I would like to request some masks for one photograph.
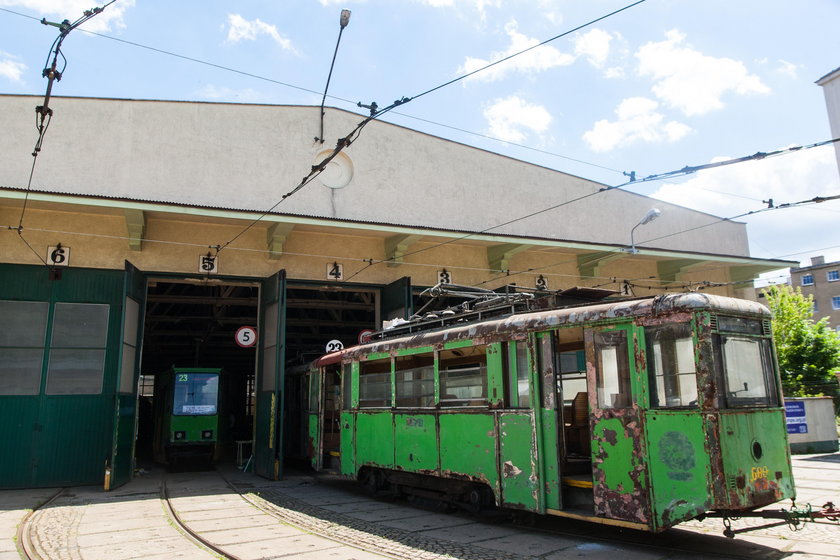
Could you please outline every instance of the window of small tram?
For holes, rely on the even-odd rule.
[[[353,362],[345,362],[342,367],[343,374],[342,377],[342,410],[348,410],[351,408],[352,400],[352,374]]]
[[[628,351],[627,332],[623,331],[607,331],[594,333],[594,342],[596,361],[596,388],[599,408],[629,408],[631,404],[630,372]]]
[[[714,336],[715,357],[716,365],[723,379],[725,400],[728,407],[733,408],[764,407],[779,406],[779,398],[775,380],[774,365],[769,337],[764,336],[763,322],[758,319],[718,316],[718,333]]]
[[[391,379],[391,358],[380,359],[360,362],[359,367],[359,408],[390,408],[392,402]]]
[[[439,352],[440,402],[441,407],[487,406],[487,366],[486,345],[480,345],[455,349],[443,350]]]
[[[397,407],[433,407],[435,403],[435,392],[434,355],[432,351],[426,353],[401,356],[396,357],[394,361],[395,377],[395,394]]]
[[[654,408],[689,407],[697,405],[697,381],[691,323],[680,323],[646,327],[644,328],[647,347],[647,361],[650,385],[650,406]]]
[[[177,373],[175,377],[175,385],[173,405],[173,414],[177,416],[194,415],[215,415],[217,411],[219,377],[217,373]]]

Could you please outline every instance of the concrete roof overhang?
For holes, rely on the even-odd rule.
[[[480,232],[450,230],[386,223],[366,222],[335,218],[186,205],[164,202],[38,191],[7,187],[0,187],[0,200],[11,206],[21,206],[26,198],[28,208],[66,212],[70,211],[124,217],[129,234],[126,239],[131,248],[138,250],[142,241],[143,224],[149,219],[159,219],[206,223],[210,219],[217,223],[229,225],[251,224],[256,220],[269,230],[268,251],[275,251],[271,246],[271,231],[279,231],[283,238],[294,231],[384,238],[387,258],[397,265],[410,245],[421,240],[440,243],[454,243],[487,247],[489,271],[505,271],[509,258],[525,249],[576,254],[581,276],[597,276],[600,267],[620,259],[643,258],[656,261],[659,279],[677,282],[682,274],[707,265],[729,268],[731,282],[746,281],[766,272],[798,266],[798,261],[756,258],[745,256],[677,251],[638,246],[639,252],[634,254],[627,251],[627,246],[592,243],[584,241],[494,234],[488,231]],[[12,229],[17,228],[12,224],[0,224]],[[82,234],[86,232],[65,232]]]

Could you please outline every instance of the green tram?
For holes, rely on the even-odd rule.
[[[219,459],[224,444],[229,438],[229,419],[225,416],[224,393],[221,389],[224,378],[224,370],[217,368],[174,368],[155,376],[154,399],[154,437],[153,442],[156,461],[174,468],[185,459],[205,462],[209,466]]]
[[[307,419],[310,456],[315,470],[331,469],[363,483],[373,492],[385,490],[434,498],[474,510],[489,505],[656,532],[703,515],[736,516],[795,495],[783,406],[767,308],[754,302],[697,293],[685,293],[512,314],[500,318],[457,324],[377,340],[327,355],[314,362],[310,371]]]

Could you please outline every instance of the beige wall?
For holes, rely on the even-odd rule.
[[[431,286],[438,282],[438,271],[445,268],[452,274],[454,283],[494,288],[510,283],[533,288],[538,276],[543,274],[551,290],[580,286],[599,286],[619,290],[624,279],[654,289],[636,288],[636,296],[663,291],[661,283],[650,277],[657,277],[657,260],[643,255],[628,256],[605,264],[595,277],[580,277],[575,250],[536,246],[514,255],[509,264],[511,275],[490,271],[488,267],[487,242],[465,239],[441,245],[447,238],[430,236],[412,245],[411,251],[420,251],[405,257],[405,263],[397,267],[381,263],[370,266],[367,259],[385,259],[384,236],[381,232],[326,230],[298,225],[289,236],[278,259],[270,259],[266,241],[268,224],[259,223],[219,254],[219,275],[262,278],[285,268],[290,279],[328,282],[326,268],[334,262],[343,264],[345,279],[358,272],[352,283],[382,285],[409,275],[414,286]],[[70,267],[122,269],[126,259],[145,272],[179,273],[197,276],[200,256],[212,251],[208,245],[221,245],[244,230],[251,220],[215,219],[172,213],[146,212],[146,228],[141,252],[129,249],[125,219],[120,209],[83,206],[71,212],[46,208],[44,203],[30,201],[24,220],[23,238],[46,260],[48,246],[62,245],[70,248]],[[17,231],[4,227],[0,232],[0,245],[5,263],[39,264],[39,260],[19,237]],[[671,291],[681,291],[684,284],[695,280],[728,281],[725,265],[708,264],[683,275]],[[0,206],[0,226],[17,225],[20,217],[20,205]],[[710,294],[735,295],[732,286],[709,289]]]
[[[334,146],[337,138],[349,133],[363,117],[333,108],[326,112],[324,145],[313,141],[318,132],[318,108],[229,104],[54,98],[50,104],[55,113],[38,160],[33,187],[41,190],[265,211],[301,181],[320,152]],[[374,120],[345,152],[354,172],[344,188],[332,189],[316,180],[275,209],[285,213],[481,232],[495,225],[599,191],[604,185]],[[644,246],[646,240],[666,235],[671,237],[649,243],[649,247],[739,256],[749,255],[745,224],[721,222],[715,217],[620,190],[598,194],[491,232],[606,244],[629,245],[631,229],[652,206],[660,207],[663,216],[636,231],[637,244]],[[0,186],[25,188],[32,160],[34,107],[43,100],[29,96],[0,96]],[[709,224],[701,233],[671,234]]]

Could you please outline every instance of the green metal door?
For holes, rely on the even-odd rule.
[[[383,320],[399,318],[408,319],[413,312],[413,305],[411,284],[410,277],[403,277],[383,287],[380,308],[380,315]]]
[[[0,339],[0,367],[4,381],[0,386],[0,424],[11,427],[10,437],[0,445],[0,487],[40,487],[102,483],[106,463],[111,457],[114,397],[117,383],[124,275],[122,271],[67,268],[60,275],[50,276],[47,268],[21,265],[0,265],[0,314],[11,326]]]
[[[135,444],[137,425],[137,390],[141,356],[146,290],[146,279],[143,273],[126,260],[122,316],[120,363],[120,374],[114,401],[114,426],[111,457],[105,480],[105,491],[117,488],[130,480],[133,473]]]
[[[587,357],[587,371],[590,406],[590,426],[592,437],[593,495],[596,515],[651,526],[649,475],[647,469],[647,450],[642,412],[647,404],[643,340],[640,330],[628,325],[599,329],[589,329],[584,332]]]
[[[260,348],[255,388],[257,394],[254,433],[254,465],[256,474],[277,481],[282,475],[282,430],[283,402],[282,393],[284,380],[285,338],[286,270],[281,270],[264,280],[260,292],[260,326],[259,330]]]
[[[539,511],[541,506],[538,489],[539,484],[537,451],[532,414],[527,411],[499,413],[498,423],[501,485],[502,502],[507,506],[532,511]]]

